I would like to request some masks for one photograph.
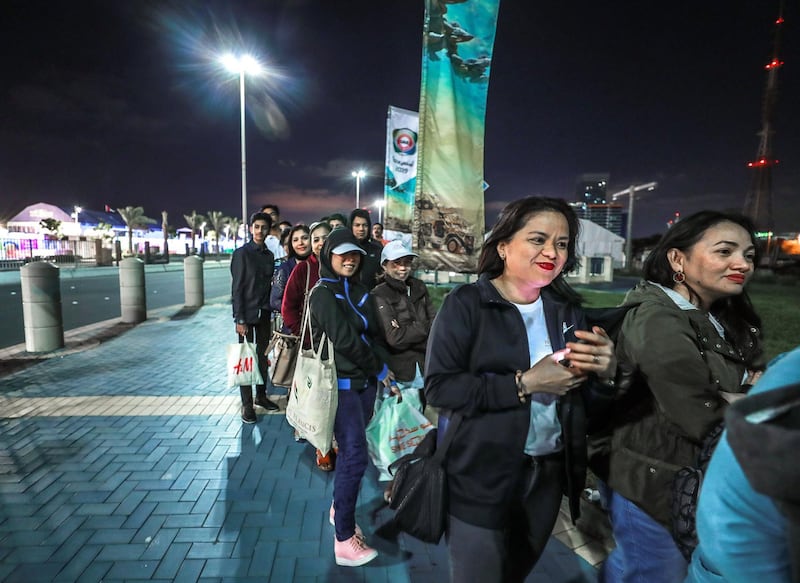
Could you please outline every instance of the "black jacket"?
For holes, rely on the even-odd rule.
[[[506,525],[512,501],[519,498],[519,486],[526,460],[524,449],[530,423],[530,404],[520,404],[515,379],[515,370],[526,370],[531,366],[526,328],[518,310],[500,295],[484,274],[477,283],[460,286],[449,294],[435,319],[429,339],[426,363],[425,394],[429,404],[463,415],[464,419],[447,454],[446,464],[449,492],[449,512],[466,523],[498,530]],[[585,484],[586,458],[584,387],[560,397],[558,409],[567,471],[566,482],[573,521],[579,516],[579,496]],[[545,287],[542,296],[549,337],[554,351],[562,349],[567,341],[575,341],[574,329],[587,329],[579,306],[569,305]]]
[[[378,277],[382,272],[381,261],[382,245],[371,238],[371,231],[372,223],[368,212],[362,209],[355,209],[350,216],[350,225],[352,225],[355,217],[360,217],[366,219],[367,223],[367,238],[362,241],[357,241],[356,244],[364,250],[366,254],[362,259],[358,277],[359,281],[370,291],[378,284]]]
[[[431,301],[426,285],[419,279],[410,276],[405,282],[388,276],[373,291],[381,332],[389,347],[389,367],[399,381],[412,381],[416,373],[416,364],[424,373],[424,362],[428,336],[436,312]]]
[[[236,322],[250,324],[258,323],[262,311],[269,315],[270,309],[269,303],[271,282],[274,270],[274,256],[266,247],[260,248],[251,241],[234,251],[231,260],[233,317]]]
[[[320,279],[310,293],[309,305],[315,346],[319,346],[319,341],[324,331],[333,342],[339,389],[363,389],[370,378],[376,377],[381,381],[388,374],[387,355],[378,326],[372,298],[366,288],[356,281],[358,272],[351,278],[339,278],[333,271],[330,258],[332,249],[344,242],[355,243],[355,237],[347,229],[335,229],[328,237],[320,255]]]

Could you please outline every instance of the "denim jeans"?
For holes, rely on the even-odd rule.
[[[611,520],[616,547],[608,557],[602,568],[599,580],[603,583],[681,583],[687,575],[687,563],[678,549],[669,531],[629,500],[610,489],[604,484],[600,484],[600,491]]]
[[[376,385],[371,383],[364,391],[358,391],[354,389],[338,391],[338,405],[334,425],[334,435],[338,444],[338,450],[334,480],[335,531],[337,540],[344,541],[355,535],[355,509],[361,482],[368,464],[368,455],[365,428],[372,415],[376,396]]]

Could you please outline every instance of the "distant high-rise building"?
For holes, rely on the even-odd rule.
[[[625,225],[622,205],[611,203],[607,200],[607,187],[610,175],[606,173],[588,173],[580,175],[576,181],[575,200],[571,205],[579,217],[593,222],[620,236],[624,236]]]
[[[606,204],[607,188],[609,177],[609,173],[587,173],[579,176],[576,182],[575,201],[587,204]]]
[[[617,235],[625,237],[626,217],[623,213],[623,206],[615,203],[611,204],[589,204],[580,202],[570,203],[570,204],[579,218],[588,220],[603,227]]]

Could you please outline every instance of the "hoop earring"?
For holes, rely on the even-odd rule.
[[[673,274],[672,279],[674,283],[679,284],[684,282],[686,278],[685,277],[684,273],[682,271],[678,271],[674,273]]]

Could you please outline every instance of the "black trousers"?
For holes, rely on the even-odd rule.
[[[519,494],[511,509],[507,528],[500,530],[488,529],[469,524],[450,516],[447,534],[451,578],[451,582],[476,581],[483,583],[523,583],[541,556],[553,530],[560,507],[565,477],[564,455],[554,455],[532,459],[525,469],[519,485]]]
[[[266,383],[269,377],[268,358],[266,354],[267,349],[271,336],[271,321],[269,311],[262,311],[260,320],[254,324],[248,324],[249,330],[247,336],[249,342],[255,343],[258,356],[258,367],[261,374]],[[244,405],[253,403],[245,403],[245,397],[248,393],[252,400],[252,386],[244,385],[240,387]],[[260,396],[266,396],[266,384],[256,385],[256,394]],[[238,336],[240,344],[244,342],[244,337]]]

